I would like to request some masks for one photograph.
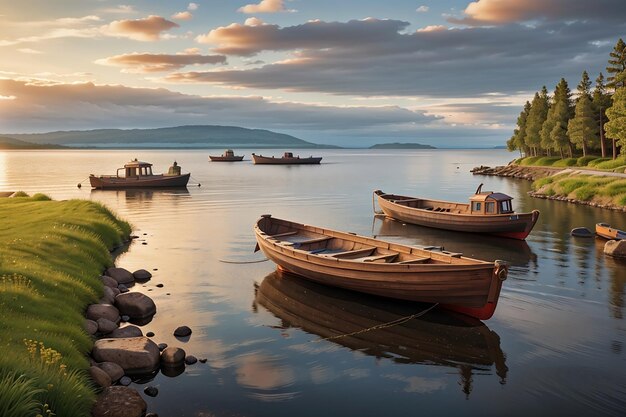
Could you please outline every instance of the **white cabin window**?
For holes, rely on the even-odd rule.
[[[512,205],[510,200],[506,200],[501,202],[501,213],[507,213],[512,212]]]
[[[493,202],[487,202],[485,203],[486,213],[495,213],[495,203]]]
[[[472,205],[473,203],[472,211],[481,211],[482,209],[481,202],[473,202]]]

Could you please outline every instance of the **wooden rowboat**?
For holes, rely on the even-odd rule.
[[[379,190],[373,191],[377,197],[379,206],[385,215],[407,223],[436,228],[463,232],[482,233],[523,240],[532,230],[539,216],[539,211],[535,210],[529,213],[515,213],[512,208],[511,197],[502,193],[480,192],[482,184],[470,199],[470,203],[460,203],[389,194]]]
[[[434,310],[423,316],[405,320],[424,308],[414,303],[393,300],[321,285],[288,273],[275,271],[264,278],[260,285],[255,287],[255,304],[264,307],[282,321],[281,329],[297,328],[351,349],[378,358],[385,358],[400,364],[424,364],[430,366],[442,366],[458,369],[461,378],[460,385],[464,391],[470,393],[473,373],[493,373],[492,368],[495,364],[495,372],[504,384],[508,370],[500,344],[500,336],[480,321],[468,317]],[[392,326],[385,326],[389,323],[399,323]]]
[[[403,245],[343,232],[296,223],[263,215],[254,226],[258,248],[280,268],[319,283],[374,295],[420,302],[437,303],[442,307],[469,315],[482,320],[489,319],[495,311],[502,284],[508,273],[508,267],[505,261],[488,262],[464,257],[460,253],[440,252]]]
[[[305,164],[319,164],[323,157],[315,157],[311,156],[307,158],[300,158],[300,156],[293,156],[293,153],[289,152],[285,152],[283,156],[279,158],[271,157],[267,157],[253,153],[252,154],[253,163],[261,165],[282,165]]]
[[[89,177],[91,187],[98,189],[112,189],[166,187],[186,187],[190,177],[190,173],[185,174],[181,174],[181,169],[176,162],[170,167],[167,174],[152,174],[152,164],[135,159],[126,164],[122,168],[118,168],[116,175],[104,175],[98,176],[91,174]],[[124,171],[124,175],[120,175],[120,171]]]
[[[233,150],[228,149],[220,156],[215,156],[209,155],[209,159],[213,162],[235,162],[242,161],[244,157],[243,155],[239,156],[235,155],[234,154]]]
[[[601,237],[608,239],[621,240],[626,239],[626,232],[616,229],[612,228],[609,224],[603,223],[596,223],[596,234]]]

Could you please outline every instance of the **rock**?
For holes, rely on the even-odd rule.
[[[87,319],[85,319],[83,323],[83,327],[86,332],[91,335],[94,335],[98,330],[98,325],[95,321]]]
[[[157,286],[155,287],[162,288],[165,286],[161,283],[160,283],[156,285]]]
[[[150,297],[138,292],[121,294],[115,297],[115,304],[121,314],[127,315],[133,318],[144,318],[152,316],[156,313],[156,306],[154,302]]]
[[[109,276],[104,275],[100,277],[100,278],[104,285],[111,288],[116,288],[119,284],[117,281]]]
[[[122,376],[124,377],[120,378],[119,383],[124,386],[127,386],[131,384],[132,383],[132,379],[131,378],[127,376]]]
[[[142,245],[146,245],[149,243],[145,242],[142,242]]]
[[[176,347],[166,347],[161,354],[161,363],[168,366],[173,366],[181,364],[184,362],[186,354],[184,350],[180,348]]]
[[[98,330],[100,333],[104,334],[108,334],[112,332],[119,327],[117,325],[115,322],[104,318],[101,318],[97,320]]]
[[[124,376],[124,371],[122,367],[115,363],[111,362],[104,362],[97,364],[98,368],[107,373],[113,383],[119,380]]]
[[[146,270],[144,269],[140,269],[132,273],[135,280],[140,281],[146,281],[152,278],[152,274]]]
[[[100,368],[96,366],[91,366],[89,369],[89,373],[93,381],[99,386],[105,388],[111,386],[112,381],[110,376],[106,372]]]
[[[593,237],[594,235],[588,228],[584,227],[578,227],[571,230],[571,235],[577,237],[583,237],[587,238],[589,237]]]
[[[104,318],[117,323],[119,320],[119,312],[117,308],[112,305],[108,304],[93,304],[88,307],[86,313],[86,318],[91,320],[96,321],[100,318]]]
[[[161,372],[164,376],[171,377],[171,378],[176,377],[180,375],[184,372],[185,368],[185,365],[183,361],[182,363],[181,363],[177,365],[167,365],[163,364],[161,367]]]
[[[127,286],[123,284],[120,284],[118,287],[120,293],[125,293],[129,292],[129,290]]]
[[[626,258],[626,240],[610,240],[606,242],[604,248],[604,252],[606,255],[618,258]]]
[[[122,386],[112,386],[104,389],[102,393],[98,398],[92,409],[92,417],[139,417],[143,416],[148,406],[139,393],[134,389]]]
[[[103,295],[103,299],[106,300],[106,304],[114,304],[115,297],[116,295],[111,287],[105,286],[104,288]]]
[[[153,386],[149,386],[145,388],[144,389],[144,393],[149,396],[152,397],[156,397],[158,394],[158,388],[157,388]]]
[[[121,317],[121,321],[124,322],[128,322],[130,320],[130,316],[126,315],[122,315]]]
[[[207,362],[207,358],[202,358],[198,360],[200,361],[199,362],[204,364],[205,363]]]
[[[157,345],[160,351],[164,351],[163,350],[168,347],[167,343],[160,343]]]
[[[95,342],[92,353],[93,358],[99,362],[113,362],[121,366],[127,374],[135,374],[148,373],[156,370],[159,366],[160,352],[156,344],[149,339],[144,337],[134,337],[130,338],[112,338],[102,339]]]
[[[150,338],[155,336],[155,333],[150,331],[151,332],[147,332],[146,334],[146,337],[150,337]]]
[[[179,326],[174,332],[174,336],[179,337],[184,337],[188,336],[192,334],[192,330],[187,326]]]
[[[114,288],[112,288],[112,290],[115,295],[116,296],[120,294],[121,292],[117,286]]]
[[[185,363],[186,365],[190,365],[195,364],[198,360],[195,356],[191,355],[189,355],[185,357]]]
[[[107,336],[110,338],[121,338],[142,337],[143,333],[139,327],[132,325],[127,325],[127,326],[116,329]]]
[[[118,268],[114,267],[106,269],[106,275],[112,277],[118,284],[123,284],[130,283],[134,282],[133,274],[129,271],[123,268]]]

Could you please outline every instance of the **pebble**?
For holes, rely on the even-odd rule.
[[[132,382],[131,378],[127,376],[122,376],[124,377],[120,378],[119,383],[124,386],[128,386]]]
[[[200,361],[199,362],[204,364],[205,363],[207,362],[207,358],[202,358],[198,360]]]
[[[180,337],[184,337],[188,336],[192,334],[192,330],[187,326],[179,326],[174,332],[174,336]]]
[[[121,317],[121,321],[126,322],[128,322],[130,319],[131,318],[127,315],[122,315]]]
[[[153,386],[149,386],[144,389],[144,393],[149,396],[152,397],[156,397],[158,394],[158,388],[157,388]]]
[[[145,242],[142,242],[142,245],[146,245],[149,243]]]
[[[155,333],[153,332],[147,332],[146,335],[147,337],[151,337],[155,336]]]
[[[187,355],[185,359],[185,363],[188,365],[190,365],[195,364],[198,360],[195,356],[191,355]]]
[[[125,293],[129,291],[128,287],[126,285],[122,284],[121,283],[118,287],[118,289],[119,289],[121,293]]]
[[[168,347],[168,344],[166,343],[161,343],[157,345],[160,351],[164,351],[163,350]]]
[[[162,288],[165,286],[161,283],[160,283],[156,285],[157,286],[155,287]]]

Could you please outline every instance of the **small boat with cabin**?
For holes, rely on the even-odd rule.
[[[220,156],[215,156],[209,155],[209,157],[210,161],[215,162],[233,162],[242,161],[244,157],[243,155],[239,156],[235,155],[233,150],[229,149],[228,149]]]
[[[300,158],[300,156],[294,156],[292,152],[284,152],[283,156],[279,158],[262,156],[263,155],[257,155],[253,152],[252,155],[253,163],[259,165],[282,165],[305,164],[319,164],[323,157],[315,157],[311,156],[306,158]]]
[[[282,270],[298,275],[318,283],[374,295],[411,301],[437,304],[441,307],[468,315],[483,320],[489,319],[495,311],[503,281],[507,278],[508,266],[504,261],[489,262],[465,257],[460,253],[431,250],[383,241],[354,234],[311,226],[275,218],[270,215],[263,215],[257,222],[254,228],[258,248]]]
[[[505,194],[489,191],[483,193],[481,183],[475,194],[471,196],[468,203],[452,202],[389,194],[379,190],[374,191],[379,206],[386,216],[408,223],[424,226],[462,232],[481,233],[523,240],[530,234],[539,216],[539,210],[534,210],[529,213],[514,213],[512,205],[512,197]]]
[[[167,187],[186,187],[190,177],[190,173],[182,174],[180,166],[175,161],[166,174],[153,174],[152,169],[152,164],[134,159],[118,169],[116,175],[105,175],[97,176],[92,173],[89,177],[91,187],[98,189],[113,189],[136,188]],[[119,174],[121,170],[123,175]]]
[[[596,223],[596,234],[601,237],[606,239],[613,240],[622,240],[626,239],[626,232],[613,228],[609,224],[603,223]]]

